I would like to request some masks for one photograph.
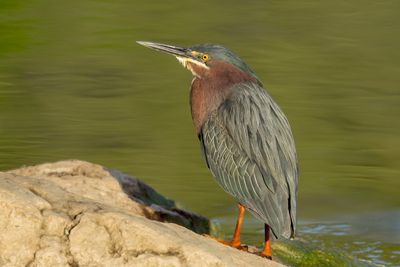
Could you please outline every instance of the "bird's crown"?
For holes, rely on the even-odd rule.
[[[193,54],[197,52],[201,54],[203,60],[218,60],[223,61],[226,63],[231,64],[243,71],[253,76],[258,79],[256,75],[246,63],[239,57],[233,52],[229,49],[221,45],[215,44],[200,44],[189,47]]]

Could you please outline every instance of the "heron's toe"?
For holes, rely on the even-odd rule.
[[[240,241],[228,241],[224,240],[214,237],[205,234],[204,236],[208,238],[212,239],[222,244],[235,248],[239,250],[246,251],[248,251],[248,246],[240,243]]]
[[[270,260],[272,260],[272,254],[271,253],[267,253],[264,251],[263,251],[258,254],[258,255],[264,258],[266,258]]]

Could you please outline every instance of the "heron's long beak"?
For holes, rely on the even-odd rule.
[[[137,43],[149,48],[169,54],[180,57],[185,57],[183,58],[190,57],[191,57],[190,49],[186,48],[179,47],[165,44],[151,42],[143,41],[137,41]]]
[[[188,48],[184,48],[165,44],[151,42],[143,41],[137,41],[137,43],[149,48],[169,54],[174,55],[183,66],[191,71],[193,75],[199,76],[193,68],[192,65],[193,64],[197,65],[204,69],[208,70],[209,68],[204,62],[200,61],[198,57],[196,55],[200,54],[199,53]]]

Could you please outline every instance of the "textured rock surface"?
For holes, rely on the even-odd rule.
[[[55,163],[23,168],[7,172],[0,172],[0,266],[218,266],[283,266],[277,263],[221,245],[214,241],[197,234],[187,229],[192,229],[200,233],[208,231],[208,220],[200,216],[175,208],[174,202],[163,197],[146,185],[135,178],[125,175],[120,172],[109,170],[101,166],[81,161],[64,161]]]

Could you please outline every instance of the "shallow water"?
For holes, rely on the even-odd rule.
[[[188,93],[191,77],[173,58],[136,45],[135,40],[150,40],[183,45],[208,42],[221,43],[238,53],[256,72],[270,93],[286,113],[292,126],[298,151],[301,171],[299,190],[299,236],[330,248],[341,248],[361,258],[388,266],[400,266],[400,148],[400,54],[399,50],[400,2],[396,1],[255,1],[251,3],[220,1],[187,2],[184,6],[174,2],[124,1],[83,0],[78,2],[57,2],[46,0],[11,1],[2,0],[0,7],[0,169],[8,169],[31,164],[70,158],[92,161],[136,175],[182,205],[214,219],[228,236],[232,232],[237,211],[234,201],[219,188],[204,165],[189,114]],[[247,215],[244,227],[244,242],[258,244],[262,241],[262,225]]]

